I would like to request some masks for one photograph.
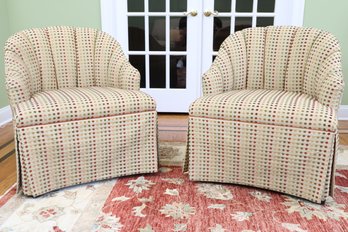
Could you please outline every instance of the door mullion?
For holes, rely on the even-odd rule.
[[[236,0],[232,0],[231,3],[231,13],[230,18],[231,16],[230,29],[230,34],[234,33],[235,31],[235,23],[236,19],[235,21],[236,15]]]
[[[170,80],[170,66],[169,68],[170,62],[169,63],[170,55],[169,57],[170,53],[170,15],[168,14],[170,11],[170,0],[166,0],[166,14],[165,27],[166,39],[166,43],[165,47],[166,53],[165,60],[166,58],[165,66],[166,64],[166,89],[170,89],[170,84],[169,86]]]
[[[150,68],[149,51],[149,25],[148,6],[148,0],[145,0],[144,3],[145,4],[144,9],[144,19],[145,23],[144,27],[145,31],[145,69],[145,85],[146,89],[150,89]]]
[[[257,23],[256,25],[257,19],[257,12],[258,0],[254,0],[253,3],[253,10],[252,23],[252,27],[256,27]]]

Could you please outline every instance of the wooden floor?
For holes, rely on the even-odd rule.
[[[0,128],[0,195],[6,192],[16,181],[16,161],[14,149],[14,139],[12,124],[10,123]],[[159,134],[159,141],[178,141],[185,142],[187,135],[187,130],[188,118],[187,114],[159,114],[158,124]],[[340,144],[344,145],[348,145],[348,121],[339,121]]]

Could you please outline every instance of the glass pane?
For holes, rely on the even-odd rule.
[[[170,0],[170,11],[173,12],[182,12],[187,11],[187,0]]]
[[[149,11],[152,12],[165,12],[165,0],[149,0]]]
[[[186,88],[186,56],[171,56],[170,59],[170,88]]]
[[[273,25],[274,21],[274,17],[257,17],[257,21],[256,26],[260,27],[263,26],[268,26]]]
[[[171,17],[170,20],[170,50],[173,51],[186,51],[186,45],[187,21],[187,17]]]
[[[230,34],[230,21],[231,21],[230,17],[214,17],[214,23],[213,42],[213,47],[214,51],[218,51],[219,48],[222,43]]]
[[[215,3],[214,10],[217,10],[219,12],[231,12],[231,0],[215,0]]]
[[[212,56],[212,62],[214,62],[214,61],[216,57],[217,56]]]
[[[150,55],[150,88],[165,88],[166,86],[166,59],[165,55]]]
[[[144,12],[144,0],[128,0],[128,12]]]
[[[149,47],[151,51],[165,51],[165,41],[166,43],[165,34],[165,17],[151,17],[150,15],[149,20]]]
[[[243,29],[247,28],[252,27],[252,17],[236,17],[235,20],[235,32],[236,32]]]
[[[260,12],[274,12],[275,6],[275,0],[258,0],[258,4],[257,11]]]
[[[236,12],[252,12],[253,10],[253,0],[237,0],[236,3]]]
[[[128,34],[129,50],[132,51],[144,51],[145,49],[145,40],[144,21],[144,17],[140,16],[141,17],[138,16],[134,17],[128,17]]]
[[[145,88],[146,87],[145,80],[145,56],[143,55],[129,55],[129,60],[132,65],[136,68],[137,68],[140,73],[141,77],[140,86],[141,88]]]

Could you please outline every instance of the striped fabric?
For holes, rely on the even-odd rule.
[[[13,112],[17,155],[18,184],[26,195],[37,196],[53,190],[77,184],[125,175],[154,172],[158,170],[157,153],[157,116],[155,102],[151,97],[140,91],[140,74],[128,61],[123,53],[119,44],[110,36],[94,29],[66,27],[50,27],[22,31],[9,38],[5,47],[5,61],[6,85],[11,107]]]
[[[211,67],[203,76],[203,88],[204,96],[198,99],[191,105],[189,113],[189,127],[187,156],[185,160],[184,170],[189,172],[190,180],[243,184],[277,191],[297,196],[318,203],[324,201],[328,195],[333,193],[333,176],[338,143],[337,120],[337,112],[343,92],[343,81],[339,43],[331,34],[316,29],[287,26],[271,26],[269,27],[249,28],[238,32],[228,37],[221,46],[217,56]]]

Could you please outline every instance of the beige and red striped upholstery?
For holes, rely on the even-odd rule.
[[[190,180],[232,183],[259,187],[294,195],[318,203],[324,201],[328,195],[332,193],[334,165],[338,142],[337,121],[337,110],[339,106],[344,86],[342,74],[339,42],[330,34],[317,29],[285,26],[271,26],[245,29],[229,36],[221,46],[217,56],[211,67],[203,76],[203,88],[204,96],[198,99],[191,105],[189,113],[189,128],[187,156],[184,169],[189,171]]]
[[[5,60],[6,84],[14,119],[18,172],[18,181],[26,195],[37,196],[53,190],[72,185],[120,176],[141,173],[157,172],[158,167],[157,162],[157,116],[155,102],[150,96],[140,91],[140,74],[128,61],[123,53],[119,44],[110,36],[94,29],[66,27],[48,27],[50,28],[32,29],[17,33],[8,40],[5,47]]]

